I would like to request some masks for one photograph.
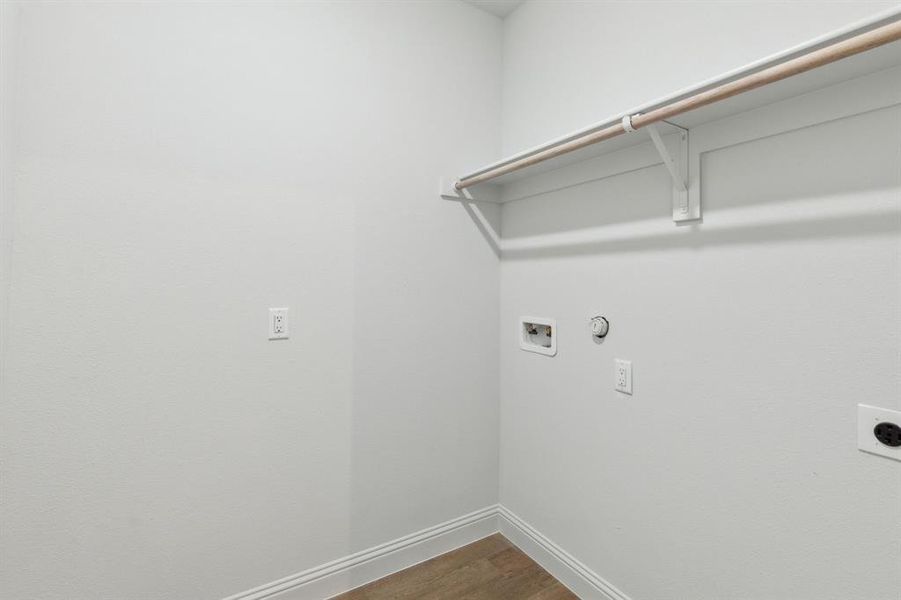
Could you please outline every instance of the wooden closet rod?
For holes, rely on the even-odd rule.
[[[643,113],[628,116],[623,120],[631,123],[632,131],[737,95],[837,61],[901,39],[901,20],[899,20],[815,50],[784,62],[672,102]],[[483,172],[459,180],[453,185],[459,190],[482,183],[628,132],[624,122],[614,124],[501,165]]]

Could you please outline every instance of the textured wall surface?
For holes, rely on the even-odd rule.
[[[670,219],[671,183],[661,165],[503,205],[503,235],[521,248],[501,261],[501,503],[635,600],[668,599],[721,600],[727,598],[896,600],[901,579],[901,463],[861,453],[856,449],[856,404],[862,402],[900,409],[901,283],[899,236],[901,229],[901,107],[895,106],[729,146],[701,155],[703,225],[677,228]],[[552,137],[875,12],[881,5],[859,3],[546,3],[526,3],[505,23],[504,136],[508,151]],[[513,333],[517,316],[527,314],[558,319],[558,355],[552,359],[519,351]],[[623,397],[613,390],[615,357],[633,360],[634,397]],[[586,320],[596,310],[611,318],[611,335],[599,346],[590,337]],[[728,121],[705,127],[710,136],[738,126]],[[534,252],[526,248],[551,236],[558,244]]]
[[[750,598],[895,600],[901,581],[901,477],[897,464],[855,450],[855,405],[862,401],[899,409],[901,108],[886,108],[712,151],[703,156],[704,225],[675,229],[670,219],[670,182],[658,166],[503,206],[503,236],[520,246],[500,263],[465,210],[435,197],[437,179],[572,130],[891,6],[881,2],[527,2],[503,22],[457,1],[438,2],[0,3],[0,331],[0,598],[54,600],[220,598],[482,508],[500,499],[512,511],[636,600]],[[559,326],[559,354],[552,359],[519,351],[512,333],[519,314],[555,317]],[[291,341],[266,341],[268,306],[291,306]],[[626,400],[612,390],[614,357],[633,360],[636,395]],[[586,318],[597,309],[611,317],[612,336],[599,346],[588,337]],[[580,240],[579,246],[527,251],[529,239]]]
[[[15,155],[4,154],[4,178],[15,170],[15,195],[3,193],[6,320],[2,361],[0,597],[11,599],[191,599],[224,597],[497,502],[497,261],[462,208],[435,197],[438,177],[468,157],[485,162],[499,153],[500,21],[459,2],[397,3],[4,3],[3,71],[15,84],[3,92],[15,113]],[[269,306],[291,307],[291,340],[266,341]],[[442,325],[465,323],[466,336]],[[466,79],[465,93],[450,86]]]

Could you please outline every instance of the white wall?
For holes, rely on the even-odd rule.
[[[3,152],[4,185],[15,168],[14,194],[4,186],[4,320],[2,365],[0,594],[3,598],[128,599],[218,598],[256,586],[492,504],[497,500],[497,260],[464,210],[435,196],[437,177],[462,168],[464,159],[489,160],[499,154],[500,21],[459,2],[383,3],[129,3],[3,3],[3,72],[15,119],[15,153]],[[269,306],[290,306],[293,334],[287,342],[266,341],[266,311]],[[13,144],[4,129],[4,151]]]
[[[469,512],[497,501],[499,426],[501,502],[633,598],[888,598],[900,583],[901,483],[895,463],[860,454],[854,444],[854,407],[859,400],[899,408],[898,128],[901,112],[893,107],[705,154],[703,226],[675,229],[669,218],[669,182],[659,166],[503,207],[503,233],[509,240],[596,231],[595,244],[510,254],[499,264],[465,210],[435,198],[436,179],[563,133],[880,10],[885,3],[626,3],[528,2],[504,22],[457,2],[147,3],[1,3],[0,16],[0,231],[2,298],[0,349],[0,596],[12,598],[217,598],[246,589]],[[558,318],[561,353],[553,359],[518,351],[512,336],[514,318],[530,313]],[[265,341],[265,310],[289,304],[294,334],[289,342]],[[635,397],[626,400],[612,392],[613,357],[635,361]],[[585,317],[598,308],[612,318],[612,334],[602,346],[588,339]],[[843,218],[815,218],[820,209]]]
[[[503,237],[521,247],[553,237],[558,247],[506,253],[501,268],[501,503],[634,600],[753,598],[894,600],[901,583],[901,473],[896,462],[860,453],[856,447],[856,403],[863,402],[900,409],[901,267],[899,263],[901,107],[893,106],[715,150],[702,155],[703,225],[677,228],[670,219],[670,181],[660,165],[503,206]],[[504,23],[504,147],[512,153],[887,8],[881,3],[715,3],[527,2]],[[522,313],[558,319],[558,355],[551,359],[518,350],[514,336],[515,320]],[[623,398],[613,390],[613,364],[616,357],[633,360],[635,396]],[[611,319],[611,334],[602,345],[591,341],[586,319],[598,309]],[[691,135],[719,135],[738,124],[725,121]],[[866,97],[869,87],[851,91]]]

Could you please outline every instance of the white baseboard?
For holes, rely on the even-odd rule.
[[[335,596],[499,532],[571,590],[583,600],[630,600],[626,595],[503,506],[494,505],[380,545],[229,597],[223,600],[321,600]]]
[[[380,545],[229,597],[223,600],[321,600],[332,597],[473,542],[498,532],[498,507],[494,505]]]
[[[583,600],[630,600],[626,595],[521,519],[504,506],[498,506],[500,532],[520,549]]]

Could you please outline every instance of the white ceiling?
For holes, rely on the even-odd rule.
[[[515,10],[525,0],[463,0],[472,5],[495,15],[501,18],[505,17]]]

